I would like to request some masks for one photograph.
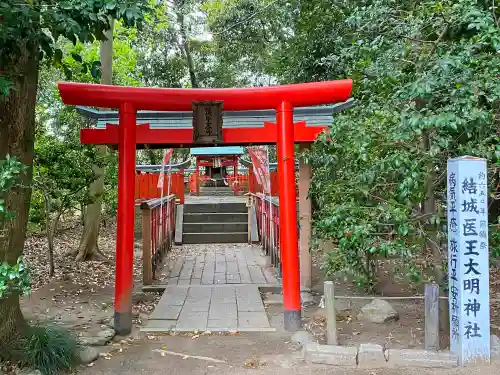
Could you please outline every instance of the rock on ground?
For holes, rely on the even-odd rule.
[[[370,303],[361,308],[361,311],[358,315],[358,319],[374,323],[382,323],[391,321],[395,321],[399,320],[399,315],[397,311],[386,301],[381,299],[375,299]]]
[[[315,338],[310,332],[306,331],[297,331],[292,335],[291,339],[292,343],[297,344],[302,346],[310,342],[316,342]]]
[[[79,338],[79,342],[84,345],[91,346],[103,346],[105,345],[112,340],[115,335],[115,333],[114,329],[105,329],[101,331],[95,336],[83,336]]]
[[[79,348],[78,355],[78,359],[79,363],[84,364],[88,364],[94,361],[99,357],[99,353],[95,348],[87,346],[86,346]]]

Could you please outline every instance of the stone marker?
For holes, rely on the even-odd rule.
[[[465,156],[448,160],[447,187],[448,249],[450,332],[450,347],[452,352],[458,356],[460,365],[465,365],[469,363],[490,363],[490,311],[489,288],[488,231],[488,216],[487,209],[488,197],[486,160],[474,157]]]
[[[372,302],[362,307],[361,311],[358,315],[358,319],[374,323],[381,323],[399,320],[399,314],[387,301],[379,299],[374,299]]]
[[[356,366],[356,360],[358,351],[357,347],[348,347],[332,345],[322,345],[315,343],[309,343],[304,345],[302,350],[304,359],[308,362],[319,364],[326,364],[340,366]]]
[[[388,349],[388,366],[392,368],[405,368],[409,367],[430,368],[453,368],[458,366],[458,357],[450,352],[433,352],[424,350],[412,349]]]

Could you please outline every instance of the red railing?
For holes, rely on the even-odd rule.
[[[148,285],[152,284],[158,266],[163,259],[166,253],[171,249],[175,235],[175,195],[171,195],[162,198],[154,199],[141,203],[142,220],[143,262],[143,284]]]
[[[256,208],[257,223],[260,242],[266,254],[270,256],[272,265],[277,269],[281,276],[280,236],[280,227],[279,218],[280,212],[278,199],[275,197],[264,196],[263,194],[258,193],[256,194],[251,194],[252,203]]]
[[[135,183],[135,199],[140,200],[155,199],[161,197],[161,189],[157,187],[160,173],[140,172],[136,174]],[[164,184],[163,193],[164,197],[168,193],[175,195],[180,202],[180,204],[184,204],[185,197],[184,190],[184,172],[177,172],[175,173],[171,173],[170,178],[170,190],[168,190],[168,185],[169,177],[166,172],[164,176]]]
[[[236,196],[241,192],[244,193],[248,192],[248,175],[244,174],[240,174],[235,177],[230,175],[224,178],[226,180],[227,184],[233,191]],[[191,174],[189,178],[188,187],[189,192],[192,194],[196,193],[197,187],[197,182],[201,187],[204,182],[212,181],[210,177],[205,175],[200,175],[196,173]]]
[[[248,182],[248,192],[256,194],[257,193],[264,193],[262,185],[258,183],[257,179],[254,174],[252,169],[250,170],[247,176]],[[279,184],[278,179],[278,175],[277,171],[273,171],[270,173],[271,185],[271,191],[273,197],[278,195]]]

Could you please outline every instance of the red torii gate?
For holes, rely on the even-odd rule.
[[[267,110],[272,109],[276,110],[276,123],[265,123],[263,128],[233,129],[222,129],[223,144],[262,144],[277,143],[280,209],[280,245],[282,256],[285,329],[296,330],[301,326],[301,310],[296,201],[294,142],[312,142],[325,127],[306,127],[304,123],[293,124],[293,108],[345,102],[349,97],[352,89],[352,80],[340,80],[323,82],[251,88],[213,89],[184,89],[127,87],[66,82],[59,82],[59,90],[64,103],[70,105],[80,105],[119,109],[119,125],[107,125],[105,130],[97,129],[81,129],[81,143],[118,145],[119,158],[118,175],[118,196],[114,327],[118,334],[124,335],[130,333],[132,324],[131,300],[133,281],[134,217],[135,210],[134,191],[136,152],[137,145],[151,144],[186,147],[193,145],[193,129],[150,129],[148,124],[136,125],[137,110],[176,111],[191,111],[193,101],[223,101],[224,111]]]

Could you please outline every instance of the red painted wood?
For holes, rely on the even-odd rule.
[[[352,89],[352,79],[274,86],[243,88],[213,89],[193,89],[129,87],[67,82],[59,82],[58,87],[64,104],[91,106],[106,108],[119,108],[121,104],[126,102],[134,105],[137,110],[182,111],[192,111],[192,101],[224,101],[224,111],[276,109],[284,100],[294,107],[313,106],[346,101],[349,97]]]
[[[285,312],[294,312],[300,317],[301,308],[300,287],[300,277],[297,224],[296,194],[294,143],[293,108],[291,103],[283,102],[277,110],[278,140],[279,146],[278,151],[279,193],[280,205],[280,244],[283,274],[282,285],[283,283],[283,299]],[[285,326],[288,322],[285,319]]]
[[[115,286],[115,319],[119,319],[114,322],[125,326],[115,327],[120,334],[123,335],[130,333],[132,322],[124,322],[119,316],[127,316],[131,313],[132,303],[133,273],[134,230],[135,218],[135,201],[134,197],[136,168],[136,142],[135,138],[136,118],[136,110],[133,105],[126,103],[120,107],[119,120],[121,125],[119,136],[120,140],[119,147],[118,176],[118,201],[117,224],[116,251],[116,267],[115,271],[116,275]]]
[[[160,144],[165,147],[185,147],[200,146],[193,143],[193,129],[150,129],[149,124],[138,124],[136,129],[137,135],[136,137],[138,145],[151,144]],[[230,128],[222,130],[223,145],[277,144],[277,129],[274,123],[265,122],[263,128]],[[114,145],[118,145],[118,125],[108,124],[105,129],[81,129],[80,134],[80,139],[82,144],[91,144]],[[321,132],[329,127],[328,125],[322,126],[307,126],[303,120],[294,124],[294,139],[295,143],[312,143]]]
[[[161,197],[161,190],[157,186],[159,177],[159,173],[140,173],[135,176],[135,200],[154,199]],[[168,172],[164,177],[164,189],[163,193],[165,197],[168,192],[175,195],[182,205],[185,199],[184,192],[184,172],[180,172],[172,173],[170,179],[170,190],[167,189],[168,183]]]

